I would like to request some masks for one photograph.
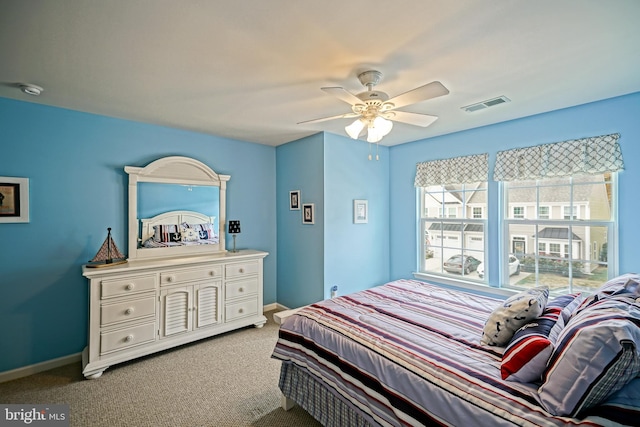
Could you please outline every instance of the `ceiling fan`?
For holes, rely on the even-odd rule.
[[[433,123],[439,117],[431,115],[401,111],[396,109],[409,105],[448,94],[449,90],[438,81],[432,82],[391,98],[384,92],[372,89],[382,80],[382,73],[375,70],[368,70],[358,74],[358,79],[367,90],[357,94],[353,94],[341,87],[323,87],[322,90],[351,105],[352,112],[329,117],[300,122],[298,124],[313,123],[342,118],[357,118],[354,122],[344,128],[352,139],[358,139],[365,127],[367,128],[367,141],[371,143],[377,143],[392,130],[394,121],[425,127]]]

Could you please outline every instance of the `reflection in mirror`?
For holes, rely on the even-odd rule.
[[[219,187],[213,186],[205,186],[147,182],[138,182],[138,188],[137,203],[138,207],[137,218],[150,218],[165,212],[181,210],[185,210],[198,212],[208,216],[215,217],[214,227],[215,231],[219,229],[219,207],[220,203],[219,196]]]

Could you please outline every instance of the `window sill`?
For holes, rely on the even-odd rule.
[[[488,285],[470,281],[423,273],[417,272],[413,273],[414,278],[438,285],[470,291],[484,295],[499,298],[508,297],[518,292],[515,290],[492,287]]]

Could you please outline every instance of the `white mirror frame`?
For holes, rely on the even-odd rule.
[[[225,238],[226,222],[226,184],[231,175],[222,175],[218,174],[202,162],[188,157],[172,156],[158,159],[143,167],[125,166],[124,170],[129,176],[129,186],[128,193],[129,209],[128,228],[129,246],[128,257],[129,261],[151,259],[200,255],[212,255],[226,252]],[[139,225],[141,219],[137,217],[137,194],[139,182],[148,182],[202,186],[219,186],[219,243],[215,245],[178,246],[163,248],[139,248]]]

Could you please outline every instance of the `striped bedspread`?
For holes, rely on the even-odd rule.
[[[399,280],[378,287],[307,306],[285,320],[281,326],[273,357],[295,365],[323,383],[331,393],[346,402],[373,425],[394,426],[417,425],[476,426],[511,426],[618,425],[614,420],[627,424],[627,420],[640,420],[640,407],[633,407],[623,398],[597,408],[582,420],[553,416],[543,410],[538,401],[537,385],[505,381],[501,379],[500,365],[503,348],[481,346],[479,342],[485,320],[501,300],[447,289],[412,280]]]

